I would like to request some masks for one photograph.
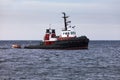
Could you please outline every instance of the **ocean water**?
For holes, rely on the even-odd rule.
[[[54,50],[34,49],[13,49],[12,50],[11,45],[16,43],[21,45],[23,48],[25,45],[34,44],[39,44],[39,41],[0,41],[0,80],[120,80],[120,41],[90,41],[88,50]]]

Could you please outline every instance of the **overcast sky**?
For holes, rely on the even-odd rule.
[[[68,19],[72,21],[71,25],[76,26],[76,31],[78,36],[85,35],[91,40],[120,40],[120,0],[0,0],[0,40],[42,40],[45,33],[45,29],[50,27],[56,29],[56,34],[59,35],[61,30],[64,26],[63,23],[63,19],[60,17],[64,16],[60,13],[65,12],[66,12],[67,15],[71,17]]]

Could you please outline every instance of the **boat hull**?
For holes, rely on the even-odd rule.
[[[28,49],[71,49],[69,50],[74,49],[88,49],[88,47],[89,39],[87,37],[83,36],[81,37],[79,37],[68,40],[59,40],[54,43],[55,44],[48,45],[44,45],[44,43],[39,45],[34,45],[26,46],[23,48]]]

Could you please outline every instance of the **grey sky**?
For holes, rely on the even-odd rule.
[[[44,33],[45,33],[45,29],[51,27],[51,28],[55,28],[56,30],[57,35],[59,35],[61,30],[64,26],[63,25],[63,21],[61,12],[66,12],[68,16],[70,16],[69,20],[73,21],[72,22],[71,25],[75,25],[76,27],[76,31],[78,36],[85,35],[92,40],[120,40],[120,0],[75,0],[51,0],[0,0],[0,40],[39,40],[43,39]]]

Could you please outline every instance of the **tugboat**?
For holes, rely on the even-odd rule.
[[[64,19],[64,28],[61,32],[61,35],[60,36],[56,36],[55,29],[50,29],[52,28],[46,29],[46,33],[44,37],[44,42],[43,40],[40,44],[36,45],[32,45],[26,46],[23,48],[30,49],[88,49],[88,46],[89,40],[86,36],[82,36],[78,37],[76,35],[75,29],[74,31],[75,26],[69,26],[68,28],[68,24],[72,22],[71,21],[67,21],[68,15],[67,17],[65,12],[61,13],[65,16],[61,17]]]

